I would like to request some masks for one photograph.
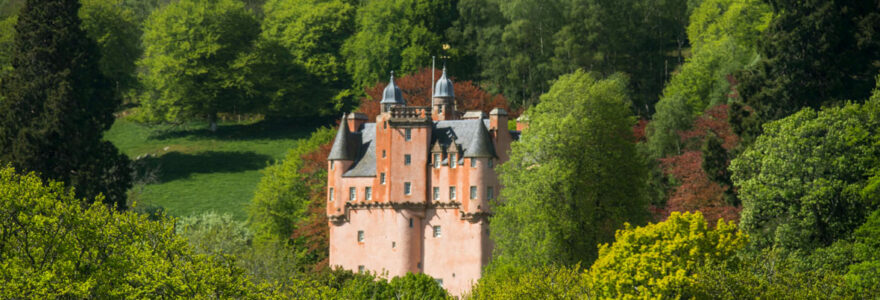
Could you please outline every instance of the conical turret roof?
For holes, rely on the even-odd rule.
[[[343,115],[341,123],[336,135],[329,155],[327,160],[354,160],[355,158],[358,145],[357,144],[348,128],[344,113]]]
[[[453,82],[447,77],[446,68],[444,65],[440,79],[436,82],[433,97],[438,98],[454,98],[454,93]]]
[[[405,101],[402,95],[401,91],[396,85],[394,81],[394,75],[392,70],[389,83],[386,87],[383,92],[383,97],[380,104],[396,104],[405,105]]]
[[[497,157],[490,135],[484,124],[484,119],[482,118],[474,121],[478,122],[470,144],[465,150],[464,157]]]

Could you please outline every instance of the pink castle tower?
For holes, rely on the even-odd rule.
[[[487,217],[491,214],[490,205],[501,189],[494,167],[508,159],[508,151],[516,133],[507,130],[507,113],[501,108],[494,108],[487,119],[483,112],[475,111],[462,114],[456,110],[453,86],[444,69],[441,78],[437,81],[431,107],[408,107],[400,90],[395,84],[393,74],[380,102],[381,112],[374,123],[367,123],[364,115],[356,113],[344,115],[328,159],[329,167],[327,194],[328,198],[327,212],[330,222],[330,265],[354,271],[372,271],[387,277],[402,276],[409,272],[426,274],[434,278],[455,296],[467,292],[480,277],[483,267],[488,263],[493,246],[489,236]]]

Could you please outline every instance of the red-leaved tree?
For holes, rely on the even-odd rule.
[[[328,220],[326,213],[325,188],[327,184],[327,176],[314,176],[306,183],[309,188],[309,192],[310,204],[308,208],[308,217],[300,221],[292,236],[293,239],[301,241],[315,259],[316,263],[313,267],[316,271],[328,267],[329,249],[329,233]],[[303,164],[300,172],[304,174],[313,174],[320,171],[323,174],[327,174],[327,158],[329,155],[332,143],[327,143],[306,154],[301,157]]]
[[[456,104],[459,111],[480,110],[488,113],[491,109],[499,107],[508,111],[512,120],[520,114],[511,110],[507,101],[502,95],[497,94],[493,95],[483,90],[471,81],[456,81],[452,76]],[[395,78],[395,82],[400,89],[408,106],[431,106],[431,98],[432,80],[430,67],[415,73]],[[367,115],[368,120],[374,120],[380,111],[379,103],[382,98],[382,94],[388,82],[378,82],[373,86],[365,89],[367,96],[362,98],[358,111]],[[434,80],[440,79],[441,71],[436,69]]]
[[[675,178],[679,184],[670,194],[665,209],[659,210],[664,219],[671,211],[701,211],[707,220],[714,225],[720,218],[737,221],[739,217],[740,207],[729,203],[725,198],[725,192],[734,187],[713,181],[703,168],[704,159],[702,147],[711,136],[716,137],[722,141],[721,145],[724,151],[728,152],[737,146],[739,139],[733,132],[728,122],[728,105],[718,105],[708,109],[698,118],[694,122],[692,129],[678,132],[685,150],[679,155],[671,156],[659,159],[664,173]],[[725,165],[730,162],[726,160]]]

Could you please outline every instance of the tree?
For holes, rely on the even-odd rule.
[[[27,2],[18,17],[12,60],[12,71],[2,79],[0,110],[0,161],[11,164],[19,169],[36,172],[43,178],[61,181],[76,189],[77,195],[91,200],[99,194],[104,194],[106,202],[120,208],[125,208],[125,192],[131,186],[130,161],[109,142],[103,140],[103,132],[111,126],[114,120],[113,114],[120,102],[112,90],[112,84],[99,72],[97,48],[80,27],[79,3],[73,0],[57,1],[32,0]]]
[[[481,277],[472,290],[469,299],[582,299],[595,297],[595,294],[589,286],[589,283],[579,265],[571,267],[561,266],[551,266],[536,268],[502,276],[491,274]]]
[[[390,288],[395,291],[394,299],[408,300],[427,299],[450,299],[452,298],[444,288],[433,278],[423,273],[414,274],[408,273],[402,277],[394,277],[390,282]]]
[[[136,62],[143,52],[141,47],[140,40],[142,34],[140,25],[132,10],[122,4],[124,0],[83,0],[79,14],[82,21],[82,26],[88,37],[97,43],[101,57],[98,63],[100,71],[111,81],[119,97],[137,84],[136,69]]]
[[[329,153],[329,145],[335,134],[335,130],[328,128],[322,128],[313,133],[309,139],[301,142],[287,153],[285,159],[266,168],[260,181],[249,209],[249,223],[259,241],[277,241],[287,243],[293,237],[297,237],[293,242],[296,246],[308,249],[303,264],[317,264],[327,257],[327,230],[302,232],[298,230],[302,227],[312,228],[319,225],[326,230],[326,211],[322,209],[315,209],[315,204],[323,207],[327,175],[326,167],[315,168],[313,162],[304,157],[320,149],[326,149],[324,153]],[[322,155],[320,165],[326,166],[326,155]],[[316,226],[308,226],[317,220]]]
[[[330,89],[335,95],[331,95],[339,104],[347,94],[347,90],[352,86],[352,80],[345,68],[345,61],[341,54],[341,49],[346,39],[354,33],[354,23],[356,12],[355,6],[340,0],[325,1],[309,0],[270,0],[263,7],[266,16],[262,23],[262,29],[261,38],[276,41],[282,46],[289,51],[296,64],[304,66],[305,70],[316,80],[308,85],[314,88],[323,88]]]
[[[876,146],[879,124],[880,97],[876,97],[865,104],[851,104],[816,111],[808,107],[791,116],[764,125],[764,133],[744,152],[730,163],[731,178],[739,190],[739,196],[743,204],[740,227],[753,237],[756,248],[774,247],[787,250],[810,249],[829,245],[836,240],[849,237],[852,233],[880,203],[871,200],[873,196],[863,194],[862,190],[867,186],[870,175],[867,171],[877,163],[880,153]]]
[[[644,195],[646,170],[636,152],[633,130],[636,121],[630,111],[626,88],[627,82],[623,75],[617,75],[601,80],[592,74],[580,70],[559,78],[548,93],[542,96],[540,103],[526,112],[530,120],[530,127],[524,131],[520,141],[512,144],[511,159],[499,168],[499,177],[505,188],[501,193],[501,201],[494,204],[495,215],[490,224],[492,239],[497,243],[491,268],[502,272],[507,268],[529,268],[552,264],[572,265],[578,263],[591,263],[596,257],[598,244],[611,241],[614,231],[626,222],[643,223],[647,216],[647,204]]]
[[[145,54],[139,64],[146,69],[142,79],[148,90],[140,103],[151,120],[180,121],[195,117],[205,117],[210,121],[212,130],[216,130],[217,114],[223,112],[253,112],[264,106],[265,102],[256,101],[253,76],[260,76],[266,72],[255,72],[258,55],[254,47],[260,30],[258,20],[241,2],[230,0],[200,1],[191,0],[181,0],[167,5],[153,12],[147,21],[144,32]]]
[[[767,0],[776,15],[759,44],[759,51],[763,59],[758,65],[737,75],[741,82],[738,88],[746,104],[757,110],[753,118],[760,120],[753,125],[741,124],[735,127],[739,136],[755,137],[760,134],[759,124],[785,117],[805,107],[817,109],[827,104],[853,99],[865,99],[870,95],[875,77],[880,68],[875,62],[880,58],[880,41],[876,37],[879,29],[877,20],[880,16],[880,8],[877,1],[818,0],[802,1],[780,0]]]
[[[633,228],[628,224],[616,233],[614,244],[601,244],[598,259],[590,268],[588,276],[599,298],[689,298],[695,296],[694,286],[699,276],[697,272],[700,267],[709,263],[720,265],[730,260],[737,251],[745,246],[748,239],[733,222],[719,220],[715,229],[711,229],[700,213],[683,213],[673,212],[666,221],[641,227]]]
[[[0,78],[10,71],[11,71],[12,59],[15,37],[15,27],[18,17],[16,16],[11,16],[0,21]]]
[[[449,28],[457,17],[456,6],[457,1],[447,0],[440,1],[424,0],[374,0],[366,2],[359,10],[356,23],[357,32],[344,43],[342,50],[342,54],[346,61],[346,69],[352,76],[356,87],[363,88],[385,79],[391,70],[401,74],[407,74],[416,71],[429,64],[431,56],[441,54],[445,31]]]
[[[453,81],[456,107],[458,111],[479,110],[487,113],[496,107],[505,109],[510,113],[512,119],[519,115],[515,112],[511,112],[506,99],[501,95],[488,93],[471,81]],[[432,78],[430,69],[424,68],[418,72],[395,78],[395,83],[401,90],[404,98],[409,106],[431,106]],[[382,93],[388,82],[379,82],[365,89],[367,97],[362,98],[358,111],[367,115],[368,120],[373,120],[380,112],[380,102],[382,98]],[[440,71],[436,70],[433,79],[439,79],[441,75]]]
[[[34,174],[18,175],[13,168],[2,168],[0,172],[0,245],[0,286],[0,298],[202,298],[209,297],[230,298],[243,297],[251,286],[231,259],[194,254],[186,241],[175,235],[173,223],[163,218],[158,221],[149,221],[146,216],[130,212],[119,212],[98,203],[86,206],[59,182],[49,181],[45,183]],[[94,202],[101,202],[100,196]]]

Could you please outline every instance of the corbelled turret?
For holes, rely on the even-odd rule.
[[[383,97],[380,103],[382,112],[389,112],[392,106],[405,106],[406,102],[402,95],[401,91],[396,85],[394,81],[394,76],[392,70],[389,83],[386,87],[383,92]]]
[[[349,130],[345,115],[344,113],[329,155],[327,160],[344,160],[353,161],[357,155],[357,151],[359,146]]]
[[[434,91],[432,97],[432,119],[436,121],[445,120],[454,120],[457,116],[455,110],[455,100],[453,82],[448,78],[445,65],[441,76],[434,86]]]

